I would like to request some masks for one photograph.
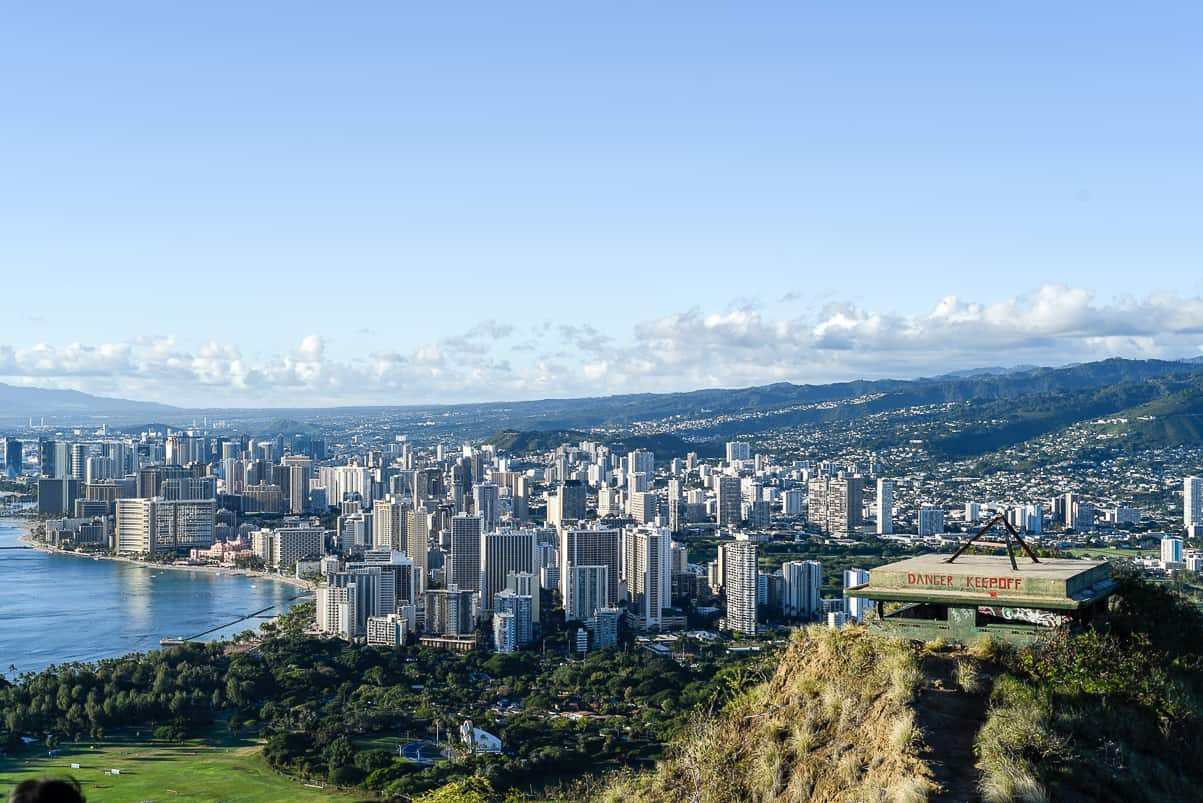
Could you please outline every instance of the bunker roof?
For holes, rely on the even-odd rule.
[[[847,590],[848,596],[875,600],[948,604],[985,604],[1048,609],[1077,609],[1091,604],[1111,594],[1115,589],[1108,562],[1044,558],[1037,564],[1021,558],[1015,570],[1006,556],[964,554],[948,564],[948,554],[927,554],[872,569],[868,583]]]

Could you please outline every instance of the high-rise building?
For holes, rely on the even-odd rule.
[[[476,593],[468,590],[461,590],[454,586],[445,589],[433,589],[425,592],[425,613],[424,632],[431,635],[454,636],[460,637],[472,635],[477,627]]]
[[[803,504],[803,492],[799,489],[786,489],[782,495],[782,511],[785,516],[797,516],[801,515],[804,509]]]
[[[725,542],[720,545],[724,558],[724,591],[727,603],[726,620],[727,630],[752,635],[757,634],[757,588],[758,582],[757,559],[757,545],[748,541]]]
[[[603,517],[611,515],[621,515],[621,495],[618,490],[609,486],[604,486],[599,489],[598,496],[597,513],[599,517]]]
[[[1167,537],[1162,538],[1160,546],[1161,560],[1164,564],[1177,563],[1183,562],[1183,539],[1175,537]]]
[[[617,645],[619,632],[619,623],[622,616],[622,610],[618,608],[598,608],[592,620],[593,649],[603,649]]]
[[[382,499],[375,499],[372,508],[372,535],[374,547],[405,551],[407,547],[407,539],[406,526],[408,522],[406,507],[398,500],[390,496]]]
[[[563,598],[566,620],[592,621],[596,611],[608,607],[609,589],[608,582],[610,566],[573,565],[562,573],[562,582],[565,589]]]
[[[450,536],[450,551],[446,574],[448,584],[455,584],[458,588],[479,592],[481,588],[481,555],[482,533],[481,520],[479,516],[460,513],[451,517]]]
[[[967,502],[965,505],[965,519],[966,523],[974,523],[981,520],[981,507],[979,503],[975,502]]]
[[[480,593],[481,611],[494,611],[494,595],[505,589],[507,574],[513,572],[532,573],[534,566],[535,536],[533,531],[527,530],[502,530],[484,533],[481,540]]]
[[[745,442],[734,441],[726,443],[726,462],[730,464],[739,461],[751,460],[751,445]]]
[[[848,536],[854,534],[863,521],[863,477],[845,477],[831,480],[827,488],[827,503],[826,507],[828,531],[833,534]]]
[[[73,512],[76,500],[79,496],[81,482],[75,478],[64,477],[60,478],[39,478],[38,483],[38,505],[37,510],[40,515],[69,515]]]
[[[630,497],[631,505],[631,515],[639,524],[654,524],[659,512],[659,499],[655,492],[651,491],[644,492],[633,492]]]
[[[382,616],[372,616],[367,618],[366,637],[367,645],[388,646],[398,646],[406,644],[408,629],[408,619],[404,616],[393,613]]]
[[[572,568],[579,566],[606,566],[606,596],[605,607],[616,607],[619,600],[620,534],[619,529],[600,527],[566,527],[561,530],[559,560],[560,569],[561,593],[566,605],[571,593],[571,584],[573,580]]]
[[[131,498],[116,500],[116,551],[127,553],[177,552],[192,548],[204,548],[213,545],[215,525],[215,500],[176,500]]]
[[[494,647],[499,652],[513,652],[530,643],[533,637],[532,618],[533,597],[505,589],[498,592],[494,598],[493,624],[494,628]]]
[[[659,630],[662,624],[662,610],[671,607],[671,533],[665,528],[644,527],[626,529],[624,533],[624,566],[623,576],[629,596],[629,605],[643,630]]]
[[[682,492],[681,483],[679,479],[671,479],[668,483],[667,505],[668,527],[674,534],[680,532],[687,520],[686,515],[687,510]]]
[[[1062,520],[1066,529],[1076,529],[1075,515],[1077,507],[1077,502],[1076,495],[1072,492],[1066,492],[1062,497],[1061,509],[1063,516]]]
[[[784,592],[783,615],[789,618],[811,620],[820,613],[820,601],[822,582],[822,569],[820,561],[789,561],[783,564],[782,571],[785,587]]]
[[[472,490],[474,511],[481,519],[483,532],[490,532],[498,528],[500,520],[500,493],[499,488],[495,483],[489,482],[475,484]]]
[[[719,528],[729,527],[738,527],[742,518],[742,484],[740,478],[724,475],[717,478],[717,524]]]
[[[520,595],[530,597],[532,601],[531,618],[533,624],[538,625],[540,621],[541,593],[540,574],[536,572],[509,572],[506,576],[506,582],[505,589]],[[536,566],[539,567],[538,550],[540,545],[536,544]]]
[[[919,510],[918,529],[918,535],[922,537],[942,534],[944,531],[944,511],[940,509],[928,506],[924,506]]]
[[[406,524],[405,539],[402,549],[413,562],[415,570],[420,577],[420,590],[426,590],[429,572],[430,530],[430,514],[424,509],[408,511],[405,515]]]
[[[23,453],[21,441],[14,438],[6,438],[4,452],[5,462],[5,474],[8,479],[15,479],[21,474],[23,466]]]
[[[844,600],[844,609],[849,619],[863,623],[868,601],[863,599],[854,597],[850,598],[845,595]],[[843,589],[847,589],[864,584],[869,582],[869,572],[858,568],[852,568],[843,570]]]
[[[582,480],[565,480],[559,484],[557,491],[549,500],[549,505],[554,506],[554,511],[551,512],[549,521],[556,524],[585,520],[587,513],[586,501],[587,489]]]
[[[299,526],[257,530],[251,533],[252,551],[272,568],[283,569],[294,565],[302,559],[322,556],[325,550],[325,530],[320,527]]]
[[[892,480],[878,478],[877,483],[876,516],[877,522],[877,533],[881,535],[893,533],[893,520],[894,484]]]
[[[627,474],[643,473],[649,477],[655,476],[655,466],[654,453],[648,450],[641,450],[637,449],[628,453],[627,464]]]
[[[402,552],[391,550],[365,550],[363,561],[347,563],[346,571],[351,572],[361,571],[380,576],[381,590],[379,609],[383,611],[399,610],[402,605],[416,605],[421,598],[420,585],[413,561]]]
[[[72,443],[70,446],[68,476],[82,481],[86,479],[86,463],[87,459],[91,454],[91,444],[87,443]]]
[[[1184,527],[1188,528],[1197,525],[1203,525],[1203,478],[1192,476],[1184,479]]]

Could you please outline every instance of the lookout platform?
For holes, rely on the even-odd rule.
[[[945,554],[922,555],[870,570],[870,582],[846,590],[848,596],[876,602],[867,621],[870,629],[925,641],[941,638],[949,642],[965,644],[985,634],[1019,645],[1030,643],[1052,629],[1082,627],[1106,611],[1106,599],[1116,590],[1108,562],[1045,558],[1037,562],[1013,564],[1007,556],[964,554],[951,563]]]

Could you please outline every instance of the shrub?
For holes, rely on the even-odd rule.
[[[983,687],[982,677],[976,665],[967,660],[961,659],[956,662],[955,669],[955,677],[958,687],[968,694],[977,694],[981,692]]]

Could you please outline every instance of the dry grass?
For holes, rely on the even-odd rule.
[[[1038,766],[1056,764],[1068,758],[1067,744],[1051,729],[1051,707],[1047,699],[1037,690],[1010,676],[1000,678],[995,686],[988,718],[976,738],[975,747],[982,770],[980,791],[986,803],[1003,803],[1007,801],[1021,801],[1025,803],[1041,803],[1049,798],[1038,777]]]
[[[863,628],[831,629],[814,627],[796,631],[773,679],[732,701],[718,718],[698,722],[669,749],[668,756],[654,772],[617,777],[600,799],[609,800],[708,803],[751,801],[922,801],[933,787],[930,769],[918,755],[923,743],[909,704],[922,680],[916,644],[867,634]]]
[[[959,688],[967,694],[980,694],[984,687],[983,678],[977,666],[969,660],[959,658],[955,665],[955,679]]]

